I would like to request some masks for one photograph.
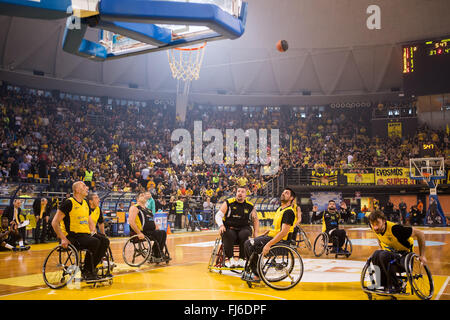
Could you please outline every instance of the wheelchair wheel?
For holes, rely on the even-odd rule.
[[[143,240],[139,240],[138,236],[134,235],[126,242],[123,251],[123,256],[124,262],[130,266],[137,267],[141,265],[147,261],[150,256],[152,247],[150,240],[146,236]]]
[[[375,270],[369,259],[364,266],[362,270],[361,277],[360,281],[362,290],[365,291],[368,296],[369,300],[373,299],[372,298],[372,294],[368,291],[374,290],[377,284],[376,281],[376,277]]]
[[[434,284],[431,273],[427,265],[423,265],[419,259],[418,255],[414,253],[409,253],[405,260],[405,269],[407,273],[412,289],[419,298],[423,300],[429,300],[433,296],[434,290]]]
[[[288,246],[282,245],[276,245],[271,248],[266,256],[260,255],[258,261],[258,268],[260,277],[267,286],[277,290],[287,290],[298,284],[303,276],[304,268],[302,259],[299,253],[294,249]]]
[[[320,257],[326,251],[328,244],[328,236],[327,234],[323,232],[324,233],[320,233],[316,238],[314,242],[314,247],[313,251],[315,256],[318,257]]]
[[[101,262],[101,266],[98,270],[98,275],[103,278],[111,276],[112,271],[114,267],[114,259],[113,261],[112,253],[110,247],[108,247],[104,257],[103,257]]]
[[[216,263],[218,256],[218,252],[221,245],[221,239],[219,238],[217,238],[215,242],[214,248],[210,258],[208,266],[208,270],[211,272],[213,267],[218,263]]]
[[[348,252],[344,255],[348,258],[352,253],[352,243],[348,237],[349,236],[346,236],[345,241],[343,248],[344,250]]]
[[[49,253],[44,262],[43,267],[43,279],[47,286],[53,289],[58,289],[64,287],[68,283],[74,279],[76,273],[79,269],[79,259],[78,252],[75,247],[69,244],[66,250],[60,245],[56,247]]]
[[[311,243],[308,238],[306,232],[301,228],[299,228],[299,243],[303,242],[304,243],[306,248],[311,251],[312,250],[312,246]]]

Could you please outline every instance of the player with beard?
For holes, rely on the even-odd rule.
[[[319,214],[315,215],[314,220],[322,219],[322,232],[326,232],[333,243],[333,248],[331,253],[336,253],[335,248],[338,248],[338,252],[347,253],[342,248],[345,242],[346,235],[346,231],[342,229],[339,229],[339,220],[343,218],[337,210],[335,200],[330,200],[328,203],[328,208],[324,211]]]
[[[292,205],[296,196],[294,191],[287,187],[283,192],[280,197],[281,206],[276,211],[271,229],[262,235],[254,239],[250,239],[245,242],[245,250],[249,265],[251,270],[251,274],[243,273],[242,278],[243,280],[257,282],[261,281],[257,269],[258,254],[266,255],[272,246],[280,242],[288,240],[289,234],[293,232],[294,227],[296,223],[297,217]]]
[[[388,221],[382,211],[374,211],[369,216],[369,225],[377,237],[379,245],[381,249],[374,252],[371,257],[373,264],[379,266],[381,273],[381,285],[389,290],[400,290],[398,281],[394,281],[396,272],[402,272],[406,256],[409,252],[413,252],[414,240],[414,236],[417,240],[419,248],[419,259],[423,264],[427,264],[427,260],[425,256],[425,237],[422,231],[412,227],[404,226]],[[399,261],[399,264],[393,264],[392,261]]]
[[[255,236],[259,233],[259,222],[254,205],[246,199],[247,195],[247,188],[244,186],[239,186],[236,191],[236,196],[228,199],[222,204],[216,215],[216,222],[219,227],[219,232],[222,237],[225,256],[225,266],[230,267],[238,267],[242,264],[245,257],[244,244],[252,234]],[[239,257],[241,261],[238,261],[233,258],[233,247],[236,242],[239,243]],[[251,227],[253,224],[253,231]]]

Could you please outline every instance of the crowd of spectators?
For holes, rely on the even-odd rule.
[[[434,130],[425,126],[419,127],[415,135],[383,139],[372,136],[370,122],[372,113],[330,109],[300,114],[291,109],[275,108],[262,108],[253,112],[239,107],[227,110],[197,106],[189,108],[185,122],[180,124],[175,117],[175,107],[161,104],[142,107],[82,101],[51,96],[35,95],[3,87],[0,96],[0,180],[11,182],[47,182],[51,191],[68,191],[75,180],[85,180],[94,189],[104,189],[116,191],[135,191],[141,188],[149,189],[154,197],[189,196],[218,197],[233,190],[236,185],[248,185],[252,193],[261,194],[264,184],[274,176],[264,175],[260,165],[193,164],[175,165],[171,162],[170,153],[176,142],[171,142],[171,134],[174,129],[182,127],[193,131],[194,121],[202,121],[203,129],[214,128],[224,131],[228,128],[237,129],[269,129],[276,128],[280,130],[280,169],[275,176],[291,168],[311,169],[320,166],[331,168],[362,170],[370,167],[409,166],[408,159],[419,155],[418,145],[422,141],[433,141],[442,152],[448,148],[448,137],[443,130]],[[270,141],[267,148],[270,154]]]

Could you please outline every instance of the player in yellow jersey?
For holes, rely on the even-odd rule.
[[[52,226],[61,242],[61,244],[65,249],[70,244],[74,245],[78,250],[83,249],[88,249],[92,255],[92,260],[90,254],[87,254],[82,272],[84,279],[88,281],[94,281],[98,279],[95,269],[105,254],[109,244],[96,237],[94,233],[91,233],[90,226],[92,223],[89,212],[89,206],[85,198],[88,194],[89,188],[81,181],[77,181],[72,186],[73,196],[64,200],[59,207],[52,221]]]
[[[257,272],[257,267],[258,255],[261,254],[266,255],[272,246],[282,241],[285,242],[288,240],[289,234],[293,232],[294,227],[296,223],[296,213],[292,207],[292,204],[296,197],[295,192],[289,188],[285,188],[280,197],[281,206],[276,211],[271,229],[262,235],[253,239],[247,240],[244,245],[247,258],[252,274],[243,273],[242,279],[246,281],[252,281],[259,282],[260,278]]]
[[[417,239],[419,247],[419,260],[424,264],[428,263],[425,254],[425,237],[423,232],[415,228],[404,226],[388,221],[382,211],[374,211],[369,216],[369,224],[377,237],[381,249],[374,252],[371,258],[373,264],[379,266],[381,273],[381,286],[388,290],[400,290],[399,286],[400,282],[396,281],[395,276],[396,272],[403,271],[404,261],[406,256],[409,252],[413,252],[414,241],[413,236]],[[400,263],[391,263],[397,261]]]

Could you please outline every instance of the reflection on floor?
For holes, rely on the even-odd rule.
[[[126,239],[122,238],[111,239],[111,248],[117,266],[114,270],[113,285],[102,285],[96,288],[82,283],[75,283],[58,290],[52,290],[45,286],[42,276],[42,265],[46,256],[56,243],[33,245],[31,251],[15,253],[5,252],[0,253],[0,300],[68,300],[72,299],[83,300],[129,300],[189,300],[304,300],[366,300],[368,296],[361,290],[360,279],[362,267],[369,256],[377,247],[374,234],[365,226],[344,226],[353,244],[353,254],[348,258],[335,259],[334,254],[317,258],[306,247],[299,250],[304,262],[304,272],[301,282],[295,287],[286,291],[278,291],[262,285],[251,288],[236,274],[231,272],[218,273],[208,271],[207,266],[218,231],[192,232],[168,235],[168,247],[173,259],[169,264],[146,264],[138,268],[130,267],[123,262],[122,249]],[[450,239],[450,228],[422,228],[426,233],[427,247],[426,254],[433,277],[435,288],[433,299],[450,300],[450,250],[447,244]],[[314,225],[303,226],[312,244],[320,231],[320,226]],[[418,299],[415,295],[397,299]]]

